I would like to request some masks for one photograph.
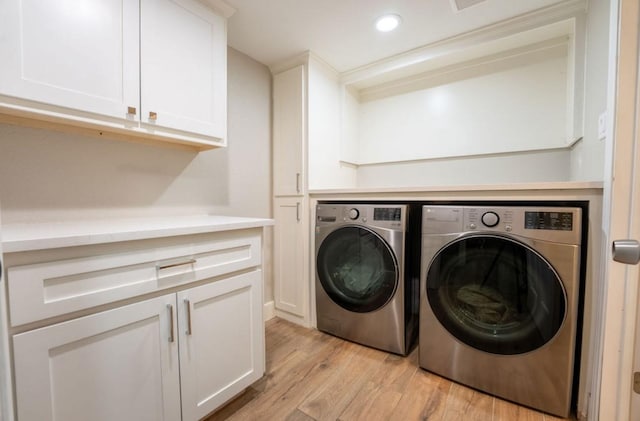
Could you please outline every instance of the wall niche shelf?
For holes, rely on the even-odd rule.
[[[357,166],[362,165],[501,154],[514,154],[548,150],[568,150],[583,136],[584,50],[586,1],[565,2],[426,46],[340,75],[341,93],[341,129],[340,162]]]

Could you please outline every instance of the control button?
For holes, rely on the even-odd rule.
[[[351,210],[350,208],[348,215],[351,220],[356,220],[359,216],[359,212],[356,208],[352,208]]]
[[[481,219],[483,224],[488,227],[494,227],[498,224],[500,219],[498,215],[494,212],[489,211],[483,214]]]
[[[362,220],[363,222],[367,222],[367,218],[365,217],[363,217]]]
[[[511,232],[512,231],[512,227],[511,225],[507,225],[506,224],[505,229],[507,232]]]
[[[472,230],[477,228],[476,224],[472,223],[470,225],[469,223],[469,228],[472,229]]]

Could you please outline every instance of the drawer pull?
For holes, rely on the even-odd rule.
[[[187,329],[185,333],[188,335],[192,335],[192,328],[191,313],[190,302],[188,299],[184,299],[184,303],[186,307],[187,321]]]
[[[168,339],[170,343],[174,342],[174,322],[173,311],[173,307],[171,304],[167,304],[166,306],[169,312],[170,329],[169,332],[169,339]]]
[[[152,111],[150,111],[149,114],[149,119],[150,121],[154,121],[154,123],[157,119],[157,113]]]
[[[195,264],[197,260],[195,259],[190,259],[190,260],[182,262],[169,264],[158,266],[157,269],[160,270],[166,269],[170,268],[184,265]]]

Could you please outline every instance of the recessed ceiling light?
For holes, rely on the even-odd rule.
[[[394,30],[399,25],[401,20],[400,16],[392,14],[382,16],[376,20],[376,29],[381,32],[388,32]]]

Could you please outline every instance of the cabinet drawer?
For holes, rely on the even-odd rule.
[[[194,237],[181,242],[174,241],[132,251],[111,253],[88,257],[67,259],[30,265],[11,267],[7,269],[7,276],[11,325],[16,326],[121,300],[261,265],[261,234],[235,231]]]

